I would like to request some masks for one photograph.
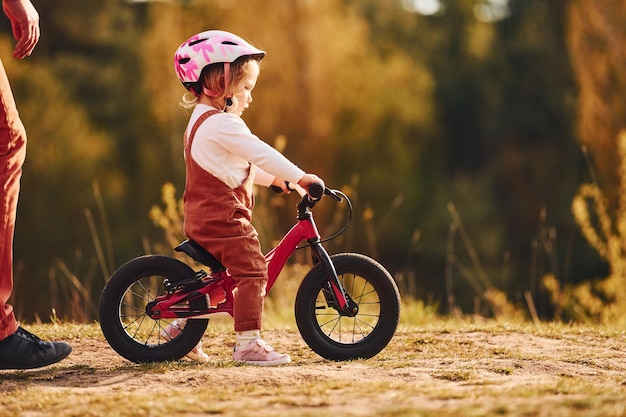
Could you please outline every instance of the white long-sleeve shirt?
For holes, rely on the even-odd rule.
[[[276,177],[292,182],[296,184],[305,173],[275,149],[253,134],[242,119],[234,114],[222,112],[214,115],[205,120],[196,131],[191,150],[191,157],[204,169],[232,188],[240,186],[247,177],[249,170],[249,164],[255,165],[257,170],[254,183],[259,185],[270,186]],[[215,108],[202,104],[197,104],[189,120],[188,129],[190,129],[199,117],[204,113]]]

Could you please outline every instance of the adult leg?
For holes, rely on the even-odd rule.
[[[11,306],[7,303],[13,288],[13,241],[22,165],[25,159],[26,145],[26,136],[24,127],[19,117],[6,73],[0,60],[0,185],[3,189],[0,193],[0,369],[27,369],[40,367],[55,363],[66,357],[71,351],[71,347],[63,342],[45,342],[18,326]]]
[[[20,180],[26,149],[26,136],[24,127],[19,117],[7,77],[4,68],[0,61],[0,185],[2,189],[0,196],[0,341],[15,333],[18,326],[14,316],[12,306],[7,304],[13,288],[13,242],[17,205],[20,187]]]

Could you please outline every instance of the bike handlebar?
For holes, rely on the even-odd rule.
[[[295,191],[302,197],[298,205],[298,219],[301,219],[301,213],[307,213],[309,208],[313,208],[323,195],[327,195],[337,202],[346,201],[349,211],[348,219],[343,227],[338,232],[327,238],[323,239],[320,243],[323,243],[333,239],[340,235],[347,229],[351,222],[353,210],[352,205],[348,197],[342,191],[325,188],[319,183],[313,183],[309,188],[308,192],[302,187],[296,184],[285,182],[287,189]],[[276,193],[283,193],[283,188],[273,185],[269,187]],[[310,245],[296,247],[297,249],[301,249]]]
[[[315,200],[318,200],[324,195],[325,189],[323,185],[319,183],[314,183],[309,186],[308,191],[308,195]]]
[[[342,201],[342,198],[338,195],[336,191],[325,187],[319,183],[314,183],[309,186],[308,192],[302,187],[297,184],[288,182],[286,180],[286,185],[288,189],[292,190],[297,192],[301,197],[308,196],[310,202],[312,203],[316,202],[321,199],[322,195],[327,195],[337,201]],[[281,193],[283,191],[280,187],[272,185],[270,188],[277,193]]]

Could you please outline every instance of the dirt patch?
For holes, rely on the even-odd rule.
[[[599,332],[538,332],[494,330],[444,332],[404,329],[399,331],[390,344],[381,354],[371,360],[337,363],[323,360],[310,351],[296,331],[282,330],[266,331],[263,336],[278,349],[291,354],[293,363],[286,366],[267,368],[234,365],[230,359],[232,341],[230,335],[207,334],[203,342],[212,360],[201,365],[190,361],[156,365],[135,365],[118,356],[100,336],[79,337],[72,341],[73,353],[61,363],[47,368],[29,371],[0,371],[0,415],[45,415],[107,415],[106,410],[113,410],[115,415],[167,415],[173,412],[185,416],[213,414],[269,416],[278,415],[313,415],[339,413],[345,416],[378,415],[412,415],[436,410],[438,415],[454,415],[463,409],[465,415],[533,413],[553,404],[556,410],[568,409],[568,415],[593,410],[612,409],[621,405],[626,393],[626,338],[622,335],[608,336]]]

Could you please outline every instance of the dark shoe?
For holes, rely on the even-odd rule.
[[[63,359],[68,356],[72,349],[68,344],[61,342],[45,342],[29,332],[20,327],[15,333],[0,342],[0,369],[29,369],[41,367],[53,364]]]

